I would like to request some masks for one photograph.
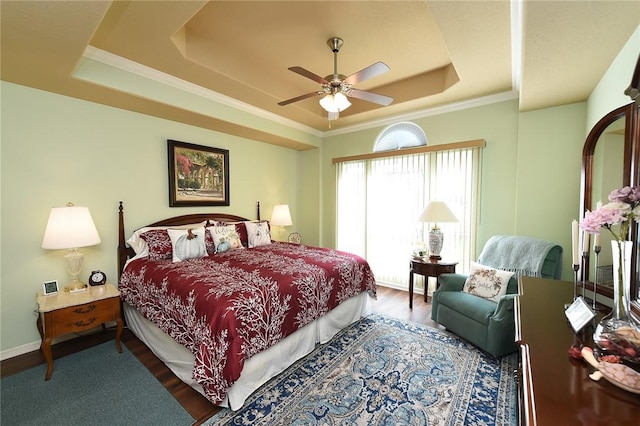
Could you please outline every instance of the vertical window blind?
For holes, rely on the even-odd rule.
[[[458,260],[458,272],[468,270],[468,259],[476,255],[472,251],[475,246],[481,160],[481,149],[484,145],[484,140],[467,147],[454,144],[410,150],[413,152],[403,155],[398,150],[387,156],[375,155],[341,159],[335,159],[337,174],[337,214],[336,241],[337,249],[351,252],[365,257],[370,264],[378,282],[400,288],[408,288],[409,260],[413,250],[427,245],[430,223],[421,223],[416,220],[428,202],[432,200],[444,201],[457,217],[458,223],[438,223],[444,234],[443,260]]]

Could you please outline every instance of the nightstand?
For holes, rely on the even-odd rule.
[[[39,314],[36,324],[42,339],[41,349],[48,364],[45,381],[50,379],[53,369],[53,361],[51,351],[51,342],[53,338],[66,333],[79,332],[95,327],[110,321],[115,321],[117,325],[116,340],[116,349],[121,353],[122,349],[120,340],[124,323],[121,318],[120,295],[118,289],[112,284],[108,283],[103,285],[90,287],[85,291],[77,293],[69,293],[62,291],[56,294],[45,295],[38,291],[37,300]]]
[[[447,273],[455,273],[455,268],[458,262],[445,262],[440,260],[436,261],[413,259],[410,262],[409,293],[409,306],[412,310],[413,298],[413,290],[414,286],[413,281],[413,274],[419,274],[425,276],[424,302],[427,303],[427,277],[431,276],[437,278],[440,274]]]

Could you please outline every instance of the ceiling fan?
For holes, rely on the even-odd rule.
[[[322,89],[279,102],[278,105],[283,106],[315,96],[325,95],[320,101],[321,106],[329,113],[329,120],[336,120],[340,112],[352,105],[347,98],[350,97],[382,105],[387,106],[393,101],[392,97],[353,88],[356,84],[389,71],[389,67],[382,62],[377,62],[347,77],[337,72],[337,55],[344,42],[340,37],[332,37],[327,42],[334,55],[334,73],[323,78],[299,66],[290,67],[289,70],[312,80],[322,85]]]

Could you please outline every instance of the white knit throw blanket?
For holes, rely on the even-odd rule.
[[[498,235],[490,238],[485,245],[478,259],[478,263],[487,266],[508,271],[514,272],[516,277],[523,275],[540,277],[542,269],[545,259],[549,252],[557,244],[550,242],[528,237]]]

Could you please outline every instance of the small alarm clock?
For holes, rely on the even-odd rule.
[[[89,285],[94,286],[102,285],[106,283],[106,274],[103,272],[99,270],[94,270],[96,271],[92,271],[89,277]]]

